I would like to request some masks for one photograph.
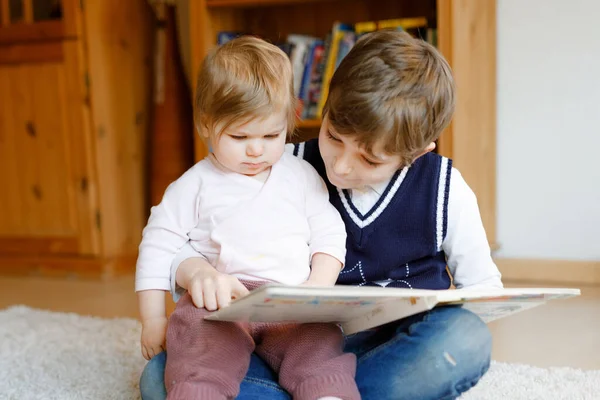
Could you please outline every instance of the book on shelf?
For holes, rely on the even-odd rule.
[[[303,34],[290,34],[283,43],[276,43],[290,58],[292,65],[294,77],[294,90],[298,100],[297,114],[301,118],[307,120],[317,120],[321,118],[329,87],[330,82],[334,72],[354,45],[359,37],[367,33],[383,29],[393,29],[405,31],[434,45],[437,45],[437,31],[424,16],[412,18],[402,18],[374,21],[366,21],[350,24],[336,21],[325,38],[319,38]],[[241,32],[218,32],[217,44],[222,44],[242,34]]]
[[[206,316],[207,320],[250,322],[286,322],[305,323],[318,322],[339,323],[346,335],[369,329],[442,306],[459,305],[481,317],[483,321],[488,322],[514,314],[540,305],[552,300],[563,299],[580,295],[580,289],[556,288],[514,288],[479,290],[458,289],[438,290],[427,290],[375,287],[359,287],[345,286],[322,287],[266,285],[235,301],[231,305]]]

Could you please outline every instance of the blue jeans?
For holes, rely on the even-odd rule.
[[[491,355],[491,335],[486,325],[475,314],[456,306],[436,308],[430,311],[388,324],[376,330],[357,333],[346,337],[345,350],[356,354],[358,360],[356,379],[363,400],[410,399],[454,399],[477,383],[489,367]],[[248,372],[241,384],[238,400],[269,399],[274,400],[290,400],[291,396],[277,384],[277,376],[259,357],[253,354]],[[164,400],[166,396],[164,384],[165,353],[161,353],[149,361],[145,368],[140,381],[140,388],[143,400]]]

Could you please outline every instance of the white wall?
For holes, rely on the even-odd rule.
[[[497,159],[498,240],[501,247],[497,257],[600,260],[600,0],[498,0],[497,67],[498,96]]]

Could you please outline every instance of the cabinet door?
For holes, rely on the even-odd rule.
[[[85,81],[79,67],[76,41],[66,41],[32,45],[0,46],[0,108],[0,255],[85,254],[97,254],[98,242],[95,212],[95,179],[91,157],[89,124],[87,116],[88,102],[85,92]]]

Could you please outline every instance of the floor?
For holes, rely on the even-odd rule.
[[[494,340],[493,359],[499,361],[523,363],[541,367],[560,366],[567,366],[585,369],[600,369],[600,291],[600,287],[581,287],[582,296],[571,299],[553,301],[543,306],[492,322],[490,326]],[[84,281],[0,276],[0,309],[16,304],[23,304],[31,307],[105,317],[137,317],[137,303],[133,288],[133,275],[109,282]],[[505,287],[532,286],[506,282]],[[168,300],[168,309],[173,310],[173,304]]]

